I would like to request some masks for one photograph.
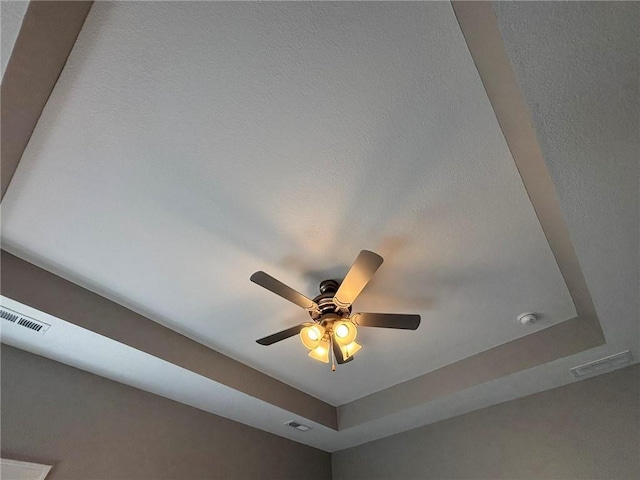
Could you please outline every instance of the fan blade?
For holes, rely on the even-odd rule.
[[[408,314],[395,314],[373,313],[356,313],[350,318],[356,325],[364,327],[372,327],[389,328],[415,330],[420,326],[420,315]]]
[[[345,361],[341,350],[338,344],[334,340],[333,345],[333,350],[336,361],[338,364],[342,364],[347,363],[351,361],[356,357],[352,356],[351,356],[346,360]]]
[[[316,311],[319,309],[318,305],[312,300],[283,283],[262,271],[257,271],[250,278],[251,281],[291,302],[311,312]]]
[[[297,335],[305,327],[304,323],[279,332],[273,334],[255,341],[263,346],[268,346],[291,337]]]
[[[383,262],[383,258],[371,251],[365,250],[361,251],[345,277],[337,291],[334,297],[334,303],[341,307],[349,307],[355,300],[367,284]]]

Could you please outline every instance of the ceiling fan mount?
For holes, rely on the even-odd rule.
[[[340,282],[332,279],[327,279],[329,280],[324,280],[320,282],[319,287],[320,295],[329,293],[335,294],[340,286]]]
[[[328,364],[330,355],[339,365],[353,360],[353,356],[362,346],[355,342],[358,327],[372,327],[416,330],[420,323],[420,315],[373,313],[352,313],[352,304],[384,261],[382,257],[370,251],[362,250],[341,283],[333,279],[323,280],[319,286],[320,294],[313,299],[309,298],[262,271],[255,272],[250,279],[257,284],[293,303],[307,310],[312,320],[257,340],[259,344],[267,346],[299,334],[302,342],[310,351],[308,356]]]

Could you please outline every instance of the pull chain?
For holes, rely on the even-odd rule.
[[[331,349],[332,367],[332,372],[335,372],[336,369],[335,364],[335,356],[333,348],[333,335],[329,338],[331,339],[330,346],[331,344]]]

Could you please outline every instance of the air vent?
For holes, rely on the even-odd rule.
[[[575,367],[570,370],[574,377],[579,379],[584,377],[598,374],[613,370],[620,367],[632,363],[632,357],[631,352],[627,350],[586,364]]]
[[[311,427],[304,425],[292,420],[284,424],[301,431],[305,432],[311,429]]]
[[[0,318],[7,321],[26,328],[38,333],[43,334],[50,328],[49,324],[40,321],[24,315],[2,306],[0,309]]]

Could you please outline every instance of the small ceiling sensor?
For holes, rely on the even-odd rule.
[[[537,318],[536,314],[532,313],[521,313],[517,318],[518,322],[519,322],[523,325],[528,326],[532,325],[537,322]]]

